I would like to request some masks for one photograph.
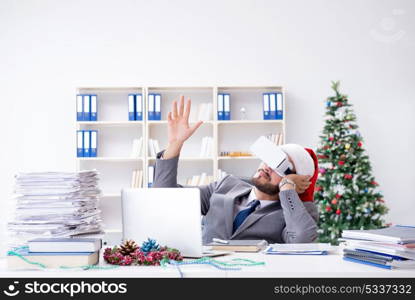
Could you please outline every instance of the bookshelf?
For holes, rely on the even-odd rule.
[[[205,103],[212,103],[212,112],[209,120],[205,120],[193,136],[189,138],[183,146],[179,162],[178,177],[178,183],[186,185],[186,180],[194,175],[199,175],[203,172],[217,180],[221,170],[239,176],[252,176],[261,161],[254,156],[239,157],[223,156],[220,152],[227,152],[238,151],[249,152],[249,146],[261,135],[282,133],[282,143],[284,143],[286,130],[285,95],[283,88],[278,86],[257,86],[227,87],[223,86],[209,87],[154,87],[81,87],[76,90],[76,94],[97,94],[97,103],[98,117],[97,121],[76,121],[76,130],[98,130],[98,157],[82,157],[76,158],[76,170],[97,169],[100,174],[100,186],[102,191],[101,202],[102,218],[106,232],[122,233],[120,196],[122,188],[127,188],[131,186],[132,174],[134,170],[143,170],[143,186],[148,187],[148,167],[156,162],[149,150],[149,139],[154,139],[158,141],[160,150],[165,149],[167,145],[167,114],[171,109],[172,101],[183,95],[192,99],[192,109],[189,119],[191,124],[198,120],[197,113],[198,107]],[[263,120],[262,94],[268,92],[281,92],[283,96],[283,120]],[[132,93],[139,93],[143,95],[143,121],[128,121],[128,95]],[[231,120],[217,120],[217,93],[227,93],[231,95]],[[161,94],[161,121],[148,120],[148,107],[147,100],[150,93]],[[200,157],[202,139],[206,136],[212,137],[212,155],[208,157]],[[138,139],[142,137],[143,141],[141,155],[137,157],[131,155],[133,139]],[[240,111],[243,106],[246,112]]]

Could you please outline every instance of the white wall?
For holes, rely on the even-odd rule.
[[[341,79],[343,91],[349,95],[355,109],[362,134],[373,165],[373,170],[390,210],[387,220],[398,223],[414,223],[415,200],[412,192],[415,181],[414,139],[415,85],[415,2],[411,0],[383,1],[376,0],[356,1],[266,1],[262,0],[202,1],[111,1],[1,0],[0,5],[0,99],[2,106],[0,120],[3,136],[1,146],[0,197],[4,207],[12,190],[13,174],[20,170],[72,170],[75,165],[74,154],[75,126],[74,122],[75,88],[80,86],[191,85],[281,85],[287,88],[288,141],[316,147],[323,124],[324,99],[331,94],[330,80]]]

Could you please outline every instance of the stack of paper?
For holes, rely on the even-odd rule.
[[[273,244],[269,245],[269,247],[265,249],[264,254],[284,255],[324,255],[328,253],[333,247],[328,243],[299,243],[297,244]]]
[[[343,255],[344,260],[388,269],[397,268],[415,268],[415,227],[411,226],[401,226],[398,225],[385,228],[369,230],[343,230],[341,241],[345,242],[345,247]]]
[[[8,232],[10,236],[10,245],[18,245],[25,244],[30,239],[41,237],[66,237],[78,234],[101,231],[101,224],[100,211],[98,207],[100,191],[98,187],[98,173],[94,170],[90,171],[72,172],[54,172],[20,173],[16,175],[15,192],[15,210],[11,220],[8,224]]]

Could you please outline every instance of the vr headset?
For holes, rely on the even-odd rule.
[[[261,136],[252,144],[250,148],[251,152],[265,163],[275,171],[279,176],[283,177],[289,174],[293,174],[293,166],[288,159],[288,157],[284,151],[274,143],[265,137]]]

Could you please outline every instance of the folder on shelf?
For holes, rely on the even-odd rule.
[[[137,188],[141,188],[143,185],[142,186],[143,175],[143,171],[141,170],[138,171],[137,182]]]
[[[90,95],[90,121],[97,121],[97,95],[93,94],[94,95]]]
[[[155,98],[155,94],[149,94],[148,97],[148,120],[154,120],[154,116],[155,112],[154,110],[155,102],[154,104]]]
[[[90,141],[91,131],[87,130],[84,130],[83,133],[84,152],[84,157],[90,157]]]
[[[136,179],[138,174],[137,175],[137,170],[133,170],[132,176],[131,187],[131,188],[135,188],[136,186],[135,187],[136,183]]]
[[[90,95],[83,95],[83,117],[84,121],[89,121],[91,120],[90,111]]]
[[[155,103],[154,107],[155,111],[154,116],[155,120],[161,120],[161,94],[156,94],[155,97]]]
[[[230,94],[224,94],[224,120],[230,120],[231,118],[230,113],[231,115],[230,108]]]
[[[218,101],[217,105],[218,113],[218,120],[224,120],[223,114],[224,116],[224,111],[223,107],[224,107],[223,103],[224,99],[224,95],[222,94],[218,94],[217,101]]]
[[[142,94],[136,94],[135,97],[135,120],[139,120],[139,121],[143,120],[143,109]]]
[[[263,119],[265,120],[269,120],[270,118],[270,109],[269,98],[269,94],[267,93],[263,93]]]
[[[97,137],[98,133],[97,130],[91,130],[90,133],[90,157],[97,157]]]
[[[76,98],[77,112],[77,121],[83,121],[83,96],[79,94],[78,94]]]
[[[83,157],[84,155],[83,151],[84,147],[83,142],[83,132],[82,130],[78,130],[77,133],[77,157]]]
[[[277,92],[276,95],[276,119],[281,120],[283,120],[283,96],[281,92]]]
[[[269,119],[276,119],[277,114],[276,109],[276,94],[274,93],[270,93],[269,96],[269,111],[270,111],[269,115]]]
[[[152,187],[153,183],[154,175],[154,166],[149,166],[148,169],[148,187]]]
[[[128,120],[130,121],[134,121],[135,119],[135,103],[134,96],[133,94],[129,94],[128,97]]]

